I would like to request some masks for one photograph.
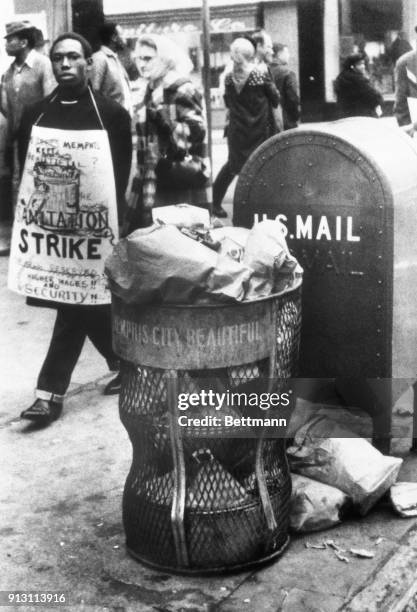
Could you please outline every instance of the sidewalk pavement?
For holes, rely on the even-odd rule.
[[[293,538],[284,556],[267,566],[232,575],[213,577],[180,577],[149,569],[132,559],[125,550],[121,510],[122,492],[131,462],[131,444],[119,418],[117,397],[102,396],[104,384],[109,378],[104,361],[88,342],[75,372],[62,417],[46,429],[34,430],[18,418],[19,412],[31,403],[33,386],[48,344],[54,318],[53,310],[27,307],[23,298],[6,290],[7,257],[0,258],[0,313],[3,323],[3,348],[0,359],[2,377],[0,423],[2,467],[0,506],[2,546],[0,552],[0,590],[64,591],[71,602],[62,609],[74,611],[205,612],[334,612],[339,609],[354,612],[410,612],[417,609],[415,568],[417,564],[417,519],[402,519],[395,516],[386,502],[382,502],[364,518],[352,519],[329,531]],[[337,559],[331,550],[306,549],[305,542],[318,543],[330,538],[344,548],[365,548],[376,552],[373,559],[354,559],[348,564]],[[399,479],[416,480],[417,457],[407,454]],[[403,427],[410,424],[410,406],[402,406]],[[408,448],[411,440],[404,440],[397,448]],[[40,607],[25,606],[24,610],[36,610]]]

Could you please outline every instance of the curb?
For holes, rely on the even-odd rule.
[[[399,548],[388,560],[385,564],[376,569],[374,573],[360,591],[355,594],[350,600],[345,602],[341,609],[346,612],[404,612],[405,607],[417,591],[416,569],[417,565],[417,527],[413,526],[398,542]]]
[[[68,399],[85,391],[89,391],[95,388],[103,382],[105,382],[112,377],[116,376],[116,371],[109,371],[107,374],[103,375],[98,378],[88,382],[80,384],[67,392],[64,399]]]

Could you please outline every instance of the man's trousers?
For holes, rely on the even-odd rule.
[[[38,378],[36,396],[42,399],[57,401],[62,401],[70,383],[71,377],[82,350],[86,338],[88,337],[99,352],[106,360],[110,370],[119,370],[119,359],[112,349],[111,328],[111,305],[90,306],[64,305],[57,308],[57,315],[49,348]]]

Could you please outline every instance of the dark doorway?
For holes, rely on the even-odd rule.
[[[93,50],[97,50],[100,46],[97,33],[98,27],[104,22],[103,4],[103,0],[72,0],[73,30],[82,35],[92,44]]]
[[[323,9],[323,0],[298,0],[298,24],[300,71],[300,90],[303,121],[316,120],[321,119],[324,108],[324,55],[323,22],[324,18]]]

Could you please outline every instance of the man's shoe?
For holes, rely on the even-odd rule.
[[[22,419],[30,420],[39,425],[46,425],[59,418],[62,411],[62,403],[40,399],[38,397],[32,406],[25,410],[20,415]]]
[[[121,373],[117,374],[115,378],[110,381],[105,387],[103,391],[104,395],[113,395],[118,394],[120,393],[121,385]]]
[[[219,207],[213,208],[213,215],[220,218],[225,218],[227,217],[227,213],[220,205]]]

